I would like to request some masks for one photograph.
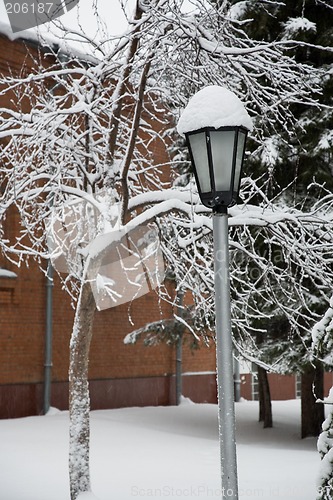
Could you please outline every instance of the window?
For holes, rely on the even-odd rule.
[[[14,303],[14,304],[18,303],[18,295],[17,278],[17,274],[12,271],[6,269],[0,266],[0,304],[10,304]]]

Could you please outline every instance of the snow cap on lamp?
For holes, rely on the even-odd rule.
[[[209,127],[218,128],[226,126],[242,126],[252,132],[253,126],[252,120],[248,114],[242,102],[234,93],[227,89],[216,85],[206,87],[199,91],[190,99],[179,120],[177,130],[182,135],[191,131]]]

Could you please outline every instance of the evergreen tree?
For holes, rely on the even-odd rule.
[[[332,46],[333,36],[333,9],[328,3],[311,0],[276,2],[264,2],[255,0],[244,2],[232,2],[231,12],[244,22],[248,20],[246,30],[250,37],[259,40],[272,41],[278,39],[282,41],[296,40],[302,43],[292,48],[294,60],[312,66],[316,71],[318,88],[315,93],[319,106],[306,107],[299,103],[296,94],[292,98],[291,110],[297,118],[297,128],[292,131],[277,119],[274,128],[262,129],[262,144],[251,143],[253,154],[246,163],[246,171],[250,178],[255,173],[263,177],[267,198],[276,200],[299,209],[312,206],[315,201],[329,195],[333,188],[332,169],[333,136],[332,77],[333,52],[319,50],[317,46]],[[304,376],[303,408],[314,408],[304,401],[312,398],[312,383],[320,368],[311,349],[310,331],[315,317],[323,312],[327,305],[327,291],[323,291],[316,279],[308,279],[300,268],[297,258],[290,259],[287,249],[275,244],[274,239],[257,235],[258,231],[254,231],[253,238],[257,253],[262,256],[270,254],[275,264],[286,270],[285,283],[270,283],[270,289],[279,296],[279,300],[293,302],[293,311],[298,310],[297,317],[283,314],[265,291],[265,287],[258,287],[258,294],[253,296],[247,307],[255,312],[259,305],[267,316],[266,320],[260,319],[253,313],[254,338],[260,350],[259,357],[263,363],[268,363],[281,373],[302,372]],[[318,415],[313,411],[302,419],[302,436],[317,433],[323,412],[321,407]],[[257,277],[264,275],[256,267],[245,265],[249,277]],[[304,288],[307,292],[297,297],[293,282]],[[319,382],[317,396],[322,396]],[[308,423],[316,419],[312,426]]]

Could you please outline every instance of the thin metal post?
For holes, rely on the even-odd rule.
[[[240,370],[240,366],[239,361],[235,354],[234,359],[234,384],[235,398],[235,402],[239,402],[241,398],[241,387]]]
[[[234,384],[233,373],[233,361],[231,329],[230,288],[229,265],[228,230],[228,216],[226,211],[222,213],[218,212],[213,213],[214,257],[215,283],[216,327],[217,384],[218,388],[219,426],[222,492],[222,498],[238,500],[237,466],[235,432]]]
[[[176,349],[176,405],[180,405],[181,401],[182,391],[182,354],[183,332],[183,326],[179,324],[178,328],[178,332],[179,336],[177,340]],[[182,290],[180,290],[177,295],[177,315],[182,318],[183,310],[183,300],[184,294]]]
[[[51,402],[51,392],[52,370],[52,340],[53,332],[52,328],[53,322],[53,277],[54,271],[51,263],[49,260],[46,279],[46,317],[45,340],[45,350],[44,373],[44,387],[43,410],[45,415],[49,411]]]

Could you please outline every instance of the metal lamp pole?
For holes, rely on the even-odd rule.
[[[238,500],[237,465],[235,431],[234,386],[233,375],[233,356],[231,334],[231,316],[230,293],[229,260],[228,229],[228,216],[226,207],[217,207],[213,214],[214,260],[215,288],[216,323],[216,340],[217,374],[219,421],[220,449],[222,489],[222,498]]]
[[[215,273],[216,337],[217,375],[219,419],[219,433],[221,461],[222,498],[238,500],[236,444],[235,435],[234,381],[233,374],[233,356],[231,334],[231,318],[228,231],[228,220],[227,207],[236,205],[240,186],[247,134],[253,129],[252,121],[243,104],[235,94],[226,88],[214,85],[203,88],[192,97],[180,117],[177,129],[179,133],[185,135],[200,199],[203,205],[213,210],[214,262]]]

